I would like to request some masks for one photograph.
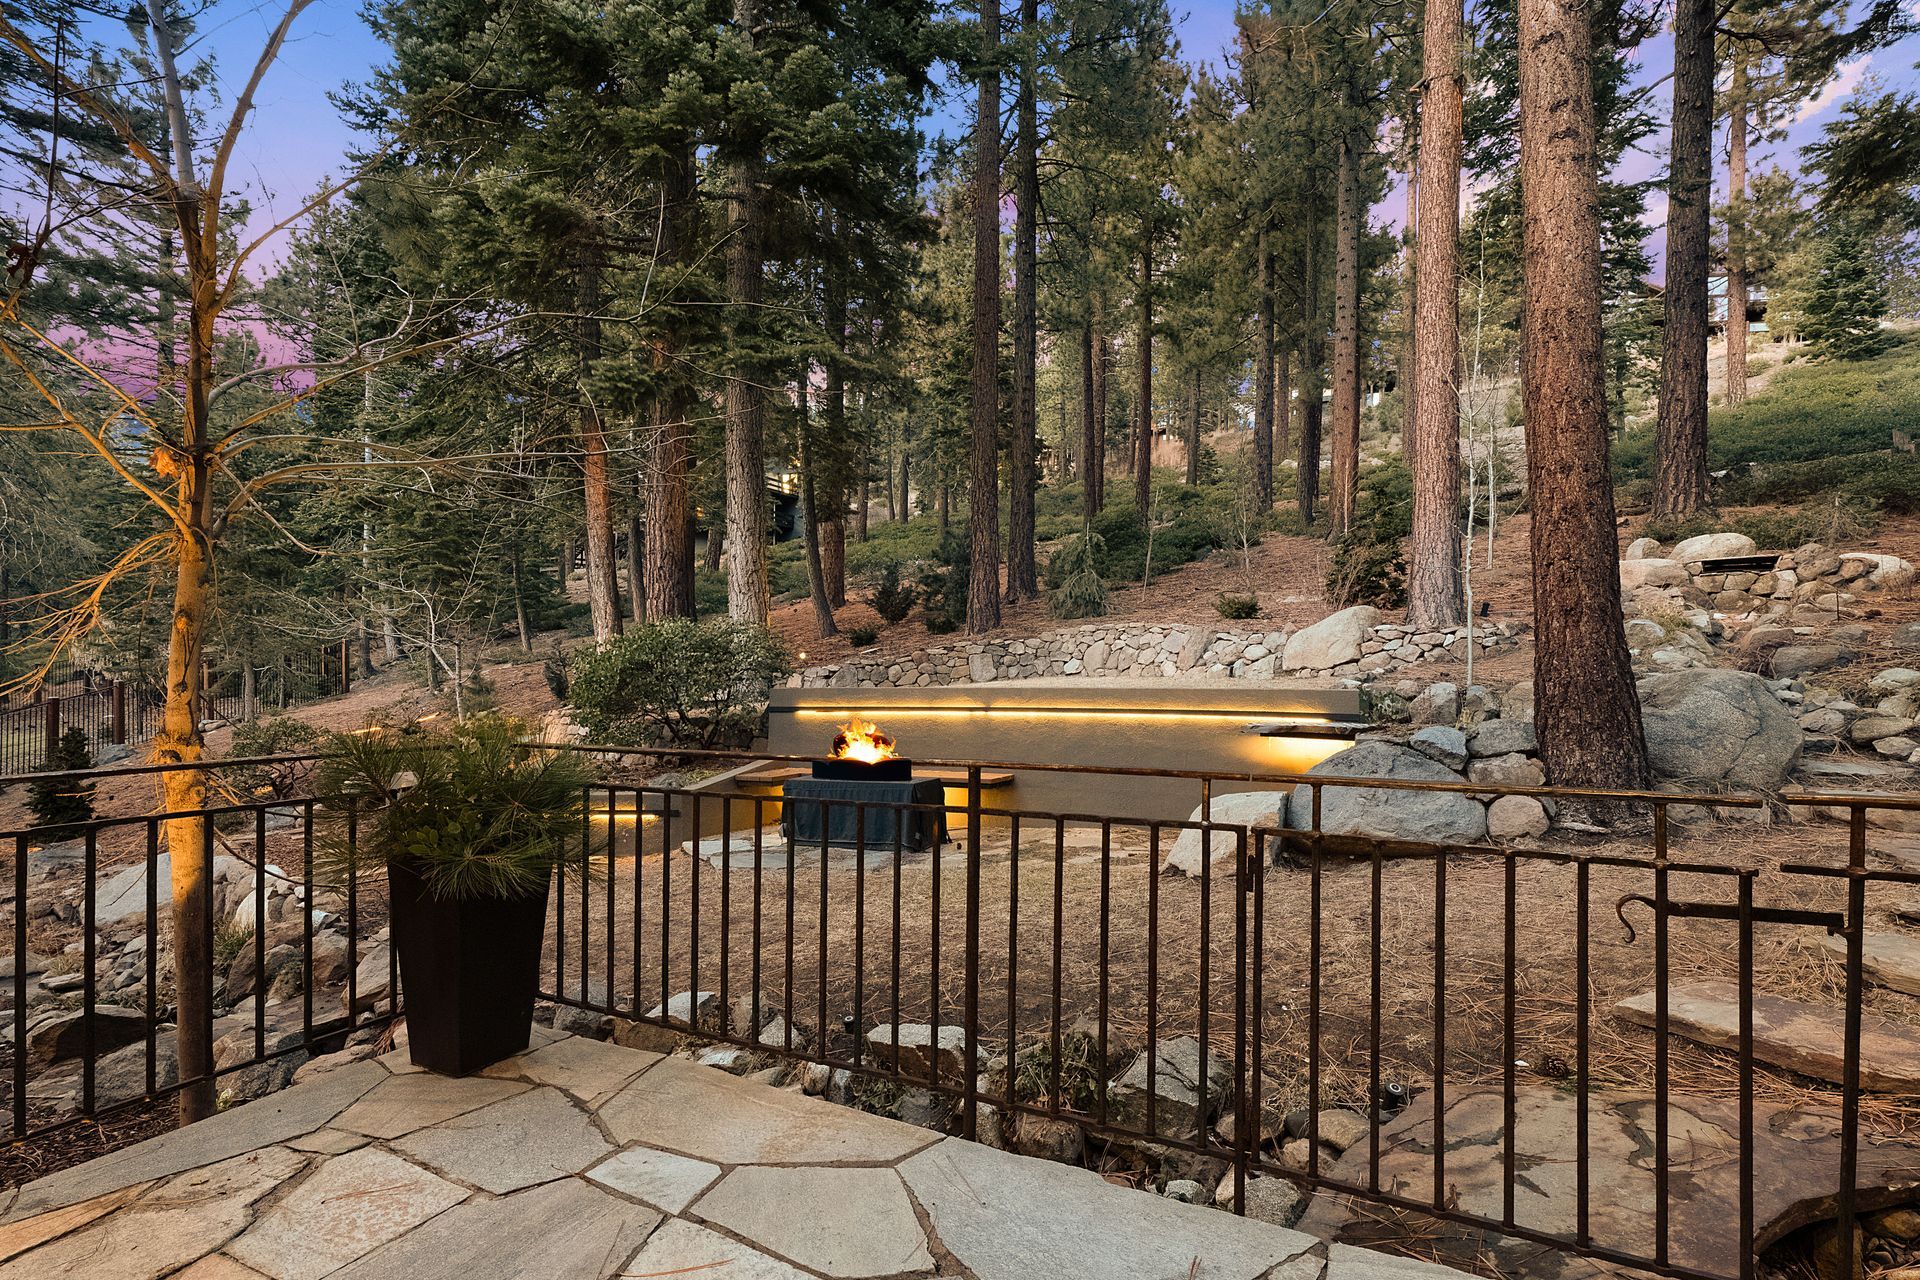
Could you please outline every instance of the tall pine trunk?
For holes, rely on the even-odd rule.
[[[1622,623],[1602,358],[1602,300],[1597,163],[1587,7],[1579,0],[1520,0],[1521,138],[1523,209],[1523,399],[1530,484],[1532,577],[1537,645],[1534,669],[1535,723],[1549,780],[1556,785],[1637,788],[1647,784],[1648,767],[1640,713]]]
[[[1292,396],[1290,377],[1292,353],[1285,348],[1275,350],[1273,378],[1271,384],[1272,413],[1274,425],[1274,439],[1267,468],[1271,477],[1273,465],[1272,458],[1287,456],[1292,446],[1291,432]],[[1271,506],[1271,495],[1267,501]]]
[[[1197,364],[1191,371],[1191,383],[1187,406],[1188,414],[1185,436],[1186,448],[1185,471],[1185,483],[1190,486],[1198,484],[1201,441],[1202,404],[1202,371]]]
[[[1093,301],[1091,388],[1089,450],[1086,469],[1093,488],[1092,511],[1095,515],[1104,510],[1106,502],[1107,429],[1109,418],[1108,378],[1110,370],[1110,350],[1105,321],[1104,299],[1097,294]]]
[[[1271,243],[1271,231],[1264,231],[1257,240],[1258,272],[1254,383],[1254,423],[1252,440],[1254,485],[1260,510],[1266,511],[1273,505],[1275,448],[1274,418],[1275,304],[1274,300],[1275,266]]]
[[[1016,109],[1015,163],[1013,396],[1009,467],[1009,514],[1006,593],[1009,601],[1039,596],[1035,543],[1037,468],[1037,218],[1039,199],[1037,164],[1038,137],[1035,66],[1039,0],[1021,0],[1021,32],[1028,42],[1023,51]]]
[[[836,257],[827,264],[824,281],[824,310],[831,351],[824,366],[821,392],[824,433],[829,446],[816,499],[824,505],[824,511],[815,510],[821,526],[823,566],[828,603],[837,609],[846,603],[845,562],[846,515],[849,504],[849,468],[844,461],[851,448],[848,429],[846,374],[848,310],[843,259]]]
[[[1406,441],[1413,482],[1407,621],[1427,631],[1459,626],[1466,616],[1461,556],[1458,368],[1458,212],[1463,120],[1463,85],[1460,62],[1462,0],[1427,0],[1424,37],[1425,85],[1420,107],[1420,147],[1414,311],[1413,380],[1405,389],[1414,406],[1413,428]]]
[[[1750,292],[1746,256],[1747,218],[1746,203],[1749,132],[1749,82],[1744,58],[1737,56],[1732,76],[1729,113],[1728,207],[1726,244],[1727,300],[1726,400],[1729,407],[1746,403],[1749,335],[1746,314]]]
[[[972,204],[974,226],[972,308],[971,429],[968,534],[970,556],[966,630],[976,634],[990,630],[1000,623],[998,475],[999,423],[1000,233],[1000,87],[998,70],[1000,9],[998,0],[980,0],[979,15],[982,67],[978,88]]]
[[[642,465],[644,518],[642,573],[645,617],[652,620],[694,616],[694,572],[691,531],[694,519],[691,491],[693,390],[676,370],[680,342],[677,326],[668,323],[652,340],[651,359],[655,375],[664,381],[650,408],[648,455]],[[695,249],[688,228],[694,197],[695,170],[691,149],[682,145],[667,161],[662,182],[662,212],[658,253],[661,268],[670,272],[684,267]]]
[[[1357,494],[1358,445],[1360,402],[1359,365],[1359,241],[1364,213],[1359,200],[1357,151],[1351,138],[1344,136],[1339,141],[1336,197],[1335,306],[1333,377],[1333,425],[1331,527],[1336,534],[1347,531],[1352,525]]]
[[[578,385],[578,429],[582,460],[587,592],[592,629],[596,642],[604,643],[621,633],[610,465],[604,424],[591,387],[593,368],[601,356],[602,330],[599,315],[602,303],[599,266],[594,249],[590,245],[581,250],[576,284]]]
[[[1143,525],[1151,520],[1152,457],[1153,271],[1150,225],[1144,229],[1139,265],[1141,274],[1137,306],[1137,341],[1138,353],[1134,474],[1134,491],[1136,510]]]
[[[822,526],[817,507],[818,484],[816,474],[817,451],[813,448],[809,400],[810,363],[803,362],[799,372],[796,391],[798,415],[796,434],[800,480],[800,516],[810,598],[819,634],[823,638],[838,634],[831,601],[821,544]]]
[[[1656,517],[1685,517],[1708,506],[1707,437],[1707,350],[1709,319],[1708,277],[1714,83],[1714,0],[1675,0],[1672,132],[1665,266],[1663,353],[1656,434],[1653,509]]]
[[[1089,526],[1099,512],[1099,478],[1095,467],[1100,418],[1098,403],[1101,393],[1095,350],[1097,340],[1095,324],[1090,320],[1081,330],[1080,354],[1081,376],[1081,441],[1079,467],[1083,492],[1083,519]]]
[[[757,312],[762,296],[760,161],[757,142],[746,144],[756,149],[734,156],[729,166],[727,202],[727,284],[732,365],[725,392],[726,552],[729,614],[736,621],[765,625],[770,617],[767,536],[764,400],[753,350],[757,339]],[[734,25],[750,45],[759,24],[759,0],[733,0]]]

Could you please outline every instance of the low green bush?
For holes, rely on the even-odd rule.
[[[78,726],[62,732],[44,769],[46,775],[28,785],[27,805],[34,818],[38,837],[48,840],[60,840],[74,834],[94,817],[94,784],[72,775],[93,769],[94,763],[86,732]]]
[[[231,758],[274,757],[308,752],[323,740],[325,735],[321,729],[295,717],[283,714],[256,717],[243,722],[235,728],[228,752]],[[220,779],[243,799],[283,799],[293,794],[306,770],[303,763],[275,762],[220,771]]]
[[[1215,608],[1220,617],[1229,620],[1246,620],[1258,617],[1260,610],[1260,605],[1257,595],[1222,592],[1216,597]]]
[[[879,633],[876,628],[869,626],[856,626],[848,629],[844,634],[849,643],[860,648],[865,648],[877,643]]]
[[[966,619],[970,567],[967,542],[957,534],[950,533],[939,545],[935,558],[923,568],[916,585],[917,593],[922,604],[922,619],[928,630],[936,635],[954,632]]]
[[[903,621],[911,611],[918,599],[918,591],[913,585],[902,583],[898,564],[889,563],[881,570],[876,584],[869,597],[869,603],[886,623],[893,624]]]
[[[571,702],[589,733],[606,741],[696,747],[742,746],[750,742],[771,686],[792,672],[792,658],[780,637],[767,629],[722,618],[699,621],[669,619],[637,627],[575,660],[571,683]]]

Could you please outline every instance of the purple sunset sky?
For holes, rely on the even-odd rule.
[[[338,172],[353,135],[326,97],[346,83],[364,79],[387,55],[359,15],[360,0],[317,0],[299,20],[291,42],[263,86],[233,177],[245,183],[256,207],[255,225],[266,226],[329,175]],[[1910,88],[1917,82],[1913,64],[1920,59],[1920,37],[1913,37],[1845,68],[1837,81],[1799,113],[1783,141],[1755,148],[1754,169],[1773,163],[1794,169],[1800,147],[1820,134],[1821,125],[1835,118],[1850,91],[1871,77],[1892,88]],[[218,59],[223,83],[233,87],[253,62],[279,6],[216,5],[201,34]],[[1217,64],[1232,40],[1234,7],[1230,0],[1190,0],[1176,8],[1184,57]],[[1646,80],[1663,79],[1670,66],[1671,40],[1664,32],[1635,53]],[[954,133],[965,127],[966,103],[958,96],[936,104],[928,131]],[[1648,141],[1652,152],[1630,155],[1621,172],[1638,178],[1658,170],[1666,140],[1662,131]],[[1658,261],[1665,197],[1656,191],[1646,213],[1651,248]],[[1392,224],[1404,206],[1397,191],[1375,208],[1375,222]],[[1717,139],[1718,165],[1724,166],[1724,134]],[[1665,98],[1665,80],[1656,93]]]

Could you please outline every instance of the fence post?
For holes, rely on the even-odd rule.
[[[56,759],[61,732],[61,697],[49,695],[44,702],[44,727],[45,731],[44,746],[45,753],[44,762],[45,767],[52,768]]]
[[[964,1137],[973,1141],[977,1133],[979,1046],[980,892],[982,844],[982,770],[977,764],[968,766],[967,792],[969,834],[967,866],[964,975],[965,987],[965,1054],[962,1120]],[[940,874],[936,860],[934,875]]]
[[[125,683],[117,678],[112,682],[111,695],[111,719],[110,738],[113,745],[125,745],[128,739],[126,689]]]

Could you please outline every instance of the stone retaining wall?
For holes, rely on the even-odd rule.
[[[1417,662],[1462,659],[1469,642],[1485,653],[1517,645],[1521,623],[1493,622],[1474,627],[1470,642],[1462,631],[1422,632],[1400,624],[1378,623],[1376,610],[1349,609],[1302,629],[1232,630],[1166,625],[1124,624],[1085,625],[1029,638],[959,642],[915,654],[857,657],[841,665],[808,667],[791,681],[799,687],[924,687],[1030,678],[1089,677],[1176,677],[1188,674],[1253,679],[1298,675],[1357,677],[1387,672]],[[1313,664],[1288,665],[1289,651]]]

